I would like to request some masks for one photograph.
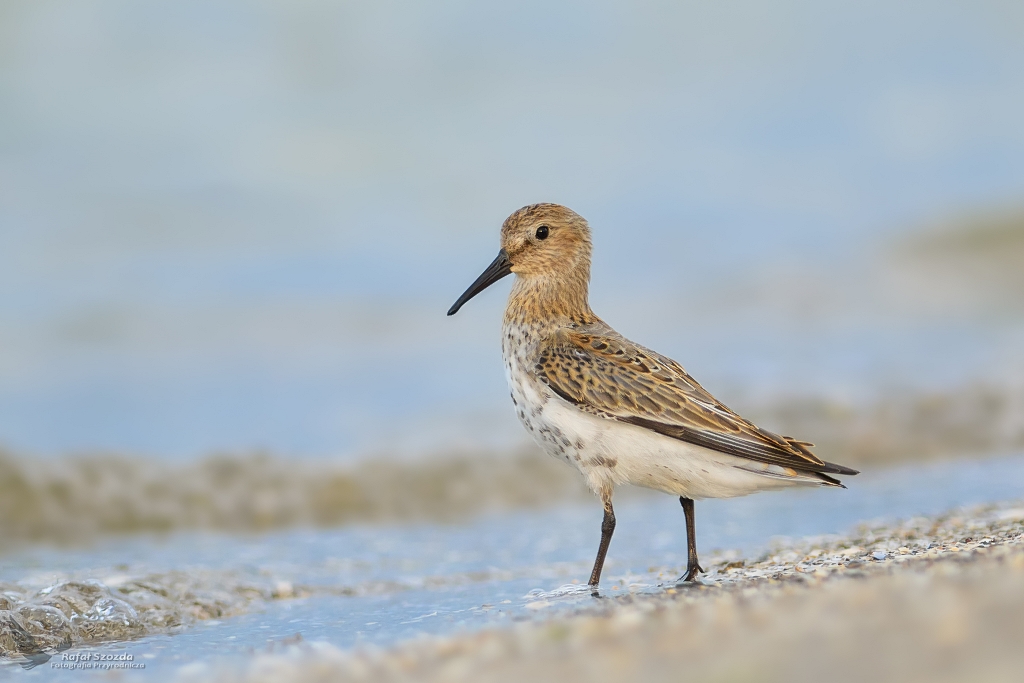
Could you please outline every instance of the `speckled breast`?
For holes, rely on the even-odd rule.
[[[558,427],[545,418],[545,406],[553,397],[551,390],[533,376],[533,350],[540,331],[517,323],[506,323],[503,329],[503,357],[511,396],[518,417],[526,429],[547,453],[572,463],[579,458],[574,458],[573,442]]]

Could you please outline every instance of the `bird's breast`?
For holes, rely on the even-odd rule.
[[[506,324],[503,333],[503,355],[508,385],[518,418],[527,430],[547,452],[560,457],[565,457],[565,444],[557,426],[551,423],[546,414],[546,407],[553,397],[553,392],[536,375],[536,349],[539,331],[521,324]]]
[[[515,405],[519,419],[529,431],[534,432],[536,424],[541,415],[544,405],[548,399],[534,376],[531,357],[535,341],[535,332],[520,325],[510,324],[503,328],[503,356],[506,374],[512,400]]]
[[[525,428],[544,451],[575,466],[586,474],[586,468],[601,464],[603,469],[611,463],[595,451],[601,440],[596,422],[587,421],[582,413],[559,398],[540,378],[537,371],[536,345],[539,335],[537,331],[507,324],[503,338],[503,353],[510,392],[518,417]]]

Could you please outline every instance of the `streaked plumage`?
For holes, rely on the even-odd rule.
[[[605,506],[602,541],[590,583],[596,586],[615,521],[611,503],[614,486],[627,483],[679,495],[687,517],[690,556],[686,578],[693,579],[699,569],[693,531],[693,499],[730,497],[790,486],[842,486],[832,475],[854,475],[857,471],[821,460],[810,451],[811,444],[761,429],[729,409],[699,385],[677,362],[625,339],[593,313],[588,304],[591,245],[589,225],[570,209],[552,204],[537,204],[518,210],[502,226],[502,250],[494,262],[449,311],[450,316],[469,298],[510,272],[517,275],[504,317],[503,352],[512,398],[521,422],[547,452],[577,467]]]

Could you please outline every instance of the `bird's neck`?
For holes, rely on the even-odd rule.
[[[558,325],[576,324],[580,325],[592,322],[596,317],[588,304],[588,274],[583,272],[559,276],[547,275],[517,275],[509,299],[505,314],[505,323],[534,323]]]

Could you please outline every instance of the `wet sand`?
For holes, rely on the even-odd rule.
[[[795,623],[827,622],[810,607],[772,607],[773,592],[828,588],[831,582],[857,577],[867,594],[849,600],[871,603],[882,569],[980,555],[1016,544],[1023,530],[1024,503],[991,504],[985,501],[1021,501],[1024,456],[907,466],[863,475],[846,491],[798,491],[700,504],[699,529],[703,565],[709,570],[701,586],[675,587],[685,561],[685,536],[677,501],[669,497],[635,496],[617,506],[621,531],[616,534],[602,590],[605,599],[595,601],[581,581],[589,574],[595,543],[595,505],[564,505],[538,511],[501,512],[466,524],[365,524],[324,530],[310,527],[259,534],[191,533],[146,537],[140,534],[95,541],[75,547],[41,545],[7,553],[0,568],[0,677],[44,678],[83,656],[131,656],[146,669],[130,673],[130,680],[172,680],[184,666],[188,676],[244,680],[260,653],[283,657],[267,666],[303,666],[327,657],[329,666],[389,667],[395,656],[410,662],[416,678],[428,679],[449,664],[437,654],[439,647],[456,656],[470,672],[481,666],[473,658],[487,650],[511,660],[524,647],[570,663],[575,652],[586,658],[593,639],[582,637],[605,629],[625,660],[645,651],[620,624],[650,618],[673,637],[659,646],[695,667],[704,650],[687,651],[688,637],[705,649],[711,666],[724,656],[714,641],[686,635],[690,622],[705,630],[728,613],[745,614],[749,600],[768,599],[767,613],[789,614]],[[731,623],[710,632],[741,651],[757,639]],[[528,630],[555,623],[570,653],[542,649],[552,633]],[[910,615],[928,604],[930,586],[908,602]],[[62,676],[90,677],[90,670],[60,671]],[[991,609],[975,619],[999,625]],[[282,674],[278,679],[305,679],[304,673]],[[352,671],[330,669],[332,675],[351,678]],[[628,667],[648,666],[646,654]],[[767,541],[780,535],[805,541]],[[819,643],[809,652],[829,654]],[[597,620],[578,631],[579,620]],[[507,660],[493,666],[515,669]]]
[[[841,538],[806,540],[776,547],[757,558],[722,557],[712,563],[700,584],[633,593],[605,586],[600,599],[547,619],[543,614],[557,611],[558,597],[540,598],[532,606],[537,616],[506,627],[449,637],[419,638],[388,649],[345,651],[324,643],[303,643],[255,655],[247,663],[195,664],[179,671],[179,680],[256,682],[362,680],[385,681],[627,681],[648,680],[727,681],[898,681],[1019,680],[1024,662],[1024,505],[1017,502],[912,519],[895,525],[864,526]]]
[[[529,446],[506,453],[454,452],[417,460],[381,457],[347,460],[292,459],[268,454],[220,454],[177,463],[142,457],[97,454],[50,459],[25,457],[0,450],[0,553],[39,541],[66,543],[106,536],[183,530],[260,531],[308,526],[326,528],[369,522],[465,521],[490,512],[544,507],[558,502],[595,500],[575,470]],[[1024,383],[1000,387],[976,383],[940,393],[895,393],[870,405],[843,405],[819,396],[771,401],[759,409],[755,402],[742,412],[780,433],[800,435],[819,444],[815,451],[826,459],[870,472],[906,463],[945,460],[974,460],[1024,449]]]

